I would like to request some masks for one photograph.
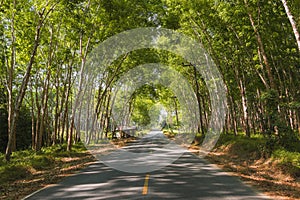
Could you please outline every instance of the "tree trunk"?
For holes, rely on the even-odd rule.
[[[231,128],[233,128],[234,135],[236,136],[237,134],[237,124],[236,119],[237,121],[236,116],[236,111],[233,98],[231,94],[229,92],[229,98],[230,102],[229,100],[230,114],[231,124]]]
[[[271,89],[277,90],[275,85],[274,80],[272,73],[271,66],[270,66],[268,58],[264,48],[263,42],[259,31],[258,30],[253,18],[252,14],[250,12],[248,8],[248,14],[250,22],[255,34],[259,50],[262,56],[263,60],[264,63],[267,71],[267,75],[269,79]],[[244,0],[247,9],[249,6],[247,0]]]
[[[35,98],[37,113],[35,125],[35,133],[34,144],[33,149],[37,151],[40,147],[39,146],[39,142],[37,141],[41,140],[38,138],[40,137],[39,132],[40,128],[41,112],[41,106],[39,100],[38,89],[36,86],[35,91]],[[37,82],[36,85],[38,84]],[[36,79],[38,79],[37,77]]]
[[[7,83],[8,99],[8,142],[6,150],[6,160],[9,161],[10,159],[10,155],[16,145],[15,146],[16,141],[14,140],[15,136],[14,137],[15,132],[13,131],[14,123],[15,123],[14,114],[13,103],[14,105],[13,98],[13,81],[15,65],[15,50],[16,52],[15,45],[15,25],[15,17],[14,12],[12,12],[11,25],[11,52],[10,65],[11,66],[7,65],[8,79]],[[16,1],[14,0],[13,3],[13,9],[17,8],[16,7]]]
[[[34,150],[35,144],[35,120],[34,105],[34,97],[33,90],[32,81],[30,86],[31,88],[30,92],[31,90],[31,129],[32,137],[32,141],[31,145],[33,150]]]
[[[72,65],[69,65],[68,68],[67,73],[67,77],[64,84],[63,98],[61,100],[61,109],[59,113],[60,113],[62,119],[61,120],[60,126],[57,127],[59,128],[61,127],[60,141],[61,145],[64,141],[64,136],[66,124],[67,119],[67,115],[69,107],[69,99],[71,91],[72,81]],[[64,107],[64,111],[63,109]]]
[[[35,37],[34,40],[33,49],[30,56],[29,62],[28,62],[25,74],[21,83],[21,86],[17,94],[16,100],[13,105],[12,101],[12,97],[10,100],[9,105],[8,111],[9,109],[8,128],[8,141],[5,155],[5,159],[8,161],[10,160],[11,154],[14,149],[16,141],[16,129],[17,121],[19,116],[20,110],[25,94],[31,73],[31,70],[35,60],[35,57],[37,53],[37,49],[39,45],[41,30],[45,20],[47,17],[53,10],[56,4],[54,4],[46,13],[46,9],[43,9],[43,11],[38,13],[39,17],[38,24],[36,27]],[[13,76],[10,76],[11,75],[11,70],[14,70],[14,66],[13,64],[10,68],[9,72],[9,82],[12,83]],[[13,42],[14,40],[14,17],[13,15],[12,26],[12,30]],[[16,1],[14,0],[14,9],[16,6]],[[12,92],[12,90],[9,90],[8,93]],[[12,45],[12,48],[14,48],[14,45]],[[14,62],[14,58],[13,61],[11,62]],[[15,52],[14,49],[13,52]]]
[[[203,120],[202,106],[200,105],[202,104],[201,99],[199,88],[199,85],[197,77],[197,70],[195,66],[191,66],[193,67],[193,72],[195,81],[196,89],[196,96],[198,104],[199,118],[200,122],[199,120],[200,126],[201,134],[205,134]]]
[[[59,87],[60,83],[59,78],[59,74],[57,71],[55,79],[56,99],[55,106],[54,113],[55,111],[54,118],[54,129],[52,135],[53,133],[52,138],[52,145],[55,145],[57,141],[58,136],[59,120],[59,96],[60,98]]]
[[[15,102],[13,106],[12,102],[11,98],[9,104],[9,109],[8,134],[8,141],[5,156],[6,160],[9,161],[10,159],[11,154],[14,149],[16,140],[15,141],[16,130],[16,126],[19,115],[20,110],[24,96],[26,91],[30,76],[31,76],[31,71],[35,58],[39,44],[40,37],[40,33],[43,21],[41,18],[38,25],[36,28],[36,31],[33,50],[31,54],[29,62],[27,66],[26,72],[22,81],[20,91],[19,89],[18,94]],[[10,81],[12,81],[13,77],[10,77]]]
[[[76,96],[73,108],[72,109],[71,122],[70,131],[68,136],[68,140],[67,151],[70,151],[72,147],[73,132],[75,127],[75,114],[77,109],[79,105],[79,101],[82,95],[84,89],[83,86],[83,74],[87,56],[89,45],[90,45],[91,37],[89,37],[87,43],[85,47],[85,51],[83,53],[83,35],[81,35],[80,38],[80,46],[81,64],[79,82],[79,86],[78,93],[74,96]]]
[[[297,25],[291,12],[289,8],[286,0],[281,0],[285,9],[286,13],[292,27],[295,37],[298,47],[298,48],[300,54],[300,36],[299,32],[297,28]]]
[[[240,89],[242,101],[243,116],[244,130],[247,136],[250,137],[249,118],[248,113],[248,106],[246,94],[246,90],[244,85],[243,84],[241,79],[240,81]]]

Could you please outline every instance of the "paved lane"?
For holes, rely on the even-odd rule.
[[[155,171],[148,171],[144,173],[131,173],[117,170],[105,165],[100,161],[88,167],[77,174],[67,178],[58,184],[41,190],[26,198],[27,199],[118,199],[184,199],[231,200],[259,200],[268,199],[250,188],[241,182],[238,178],[230,176],[206,161],[188,152],[183,152],[178,145],[176,150],[172,151],[172,147],[163,149],[169,141],[160,132],[150,132],[147,136],[126,147],[126,150],[135,153],[144,153],[148,155],[152,152],[157,153],[164,153],[167,155],[161,155],[160,159],[149,160],[152,156],[144,158],[137,157],[125,162],[124,158],[113,157],[112,163],[118,163],[117,158],[125,165],[125,169],[136,166],[132,163],[139,161],[138,167],[147,166],[154,166],[165,156],[178,156],[180,152],[182,156],[170,165],[160,168]],[[121,155],[118,151],[114,156]],[[108,158],[104,157],[106,164]]]

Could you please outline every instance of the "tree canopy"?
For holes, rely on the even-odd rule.
[[[1,151],[5,151],[7,161],[13,151],[23,148],[32,148],[38,152],[43,146],[67,142],[69,151],[73,143],[81,140],[81,131],[90,128],[102,137],[106,137],[118,126],[112,116],[114,106],[124,120],[139,126],[154,125],[153,121],[157,120],[161,110],[169,113],[174,123],[179,116],[178,125],[184,121],[180,103],[169,88],[159,84],[146,84],[136,90],[126,103],[126,109],[121,109],[121,99],[115,99],[114,92],[120,88],[115,85],[123,74],[137,66],[149,63],[161,63],[177,71],[191,84],[197,98],[199,113],[197,120],[198,133],[204,134],[209,124],[211,109],[210,98],[207,86],[201,74],[190,65],[181,57],[170,52],[154,49],[143,49],[131,52],[119,58],[110,66],[104,66],[97,76],[98,80],[92,89],[95,95],[84,100],[89,103],[91,112],[81,111],[82,102],[77,99],[83,93],[92,91],[74,90],[82,85],[84,79],[81,75],[86,66],[89,55],[99,44],[115,34],[135,28],[144,27],[168,28],[185,34],[199,42],[208,52],[217,66],[226,85],[227,103],[228,107],[224,132],[236,134],[243,131],[249,137],[255,133],[261,133],[268,137],[276,137],[284,147],[294,149],[289,144],[289,140],[295,140],[300,131],[300,40],[299,36],[300,18],[300,0],[284,1],[236,0],[238,1],[194,0],[173,1],[169,0],[55,0],[35,0],[27,1],[5,0],[0,2],[0,112],[0,137]],[[75,116],[75,111],[87,118],[86,122],[79,121]],[[166,79],[174,78],[164,73]],[[126,94],[126,88],[122,88],[122,92]]]

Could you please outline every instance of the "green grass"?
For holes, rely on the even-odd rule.
[[[4,154],[0,154],[0,184],[3,184],[22,179],[32,176],[31,172],[36,170],[38,171],[45,170],[49,170],[55,167],[62,157],[73,157],[77,156],[86,152],[86,150],[83,144],[77,144],[72,146],[72,151],[66,152],[66,145],[57,145],[49,147],[42,148],[41,151],[37,152],[30,150],[25,150],[14,152],[12,154],[10,163],[4,160]]]
[[[265,144],[266,142],[265,138],[258,136],[256,136],[249,138],[243,135],[239,135],[235,136],[231,134],[221,134],[219,139],[216,145],[216,148],[220,147],[223,148],[229,147],[228,150],[230,154],[238,156],[240,158],[242,158],[257,159],[263,155],[262,148]]]
[[[3,167],[2,165],[0,168],[0,182],[2,183],[6,183],[8,182],[17,180],[25,178],[31,174],[29,167],[25,165],[19,164],[10,164]]]
[[[219,148],[226,149],[227,153],[234,155],[241,159],[248,160],[257,160],[262,158],[266,159],[270,159],[280,167],[290,174],[294,176],[300,176],[300,152],[294,151],[287,149],[279,143],[273,138],[269,138],[265,137],[261,134],[253,135],[249,138],[242,134],[235,136],[232,134],[221,134],[219,139],[215,147],[215,148]],[[292,141],[296,144],[290,144],[293,145],[300,145],[296,141]]]
[[[300,168],[300,153],[298,152],[290,152],[284,149],[278,149],[273,152],[272,157],[281,161],[281,163],[291,163],[296,166]]]
[[[283,168],[284,170],[290,174],[295,177],[300,177],[300,153],[298,152],[291,152],[281,148],[282,149],[278,149],[273,152],[272,157],[273,160],[279,162],[279,166]]]

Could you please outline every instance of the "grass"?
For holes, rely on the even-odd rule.
[[[255,155],[255,159],[266,158],[270,158],[275,161],[279,164],[284,164],[284,165],[288,164],[300,169],[300,152],[288,150],[283,147],[279,145],[272,139],[265,137],[261,134],[252,135],[250,138],[245,136],[241,134],[235,136],[231,134],[221,134],[221,135],[217,143],[215,148],[227,148],[227,150],[230,154],[235,155],[241,157],[252,158],[248,156]],[[295,141],[296,144],[299,141]]]
[[[277,149],[277,150],[273,152],[273,158],[281,161],[281,163],[290,163],[300,168],[300,153],[298,152],[290,152],[284,149]]]
[[[271,138],[265,137],[261,134],[253,135],[250,138],[241,133],[236,136],[232,134],[221,134],[219,139],[214,149],[207,157],[208,160],[218,165],[224,170],[235,174],[259,189],[265,192],[274,199],[300,199],[300,152],[296,149],[292,150],[288,147],[300,145],[298,140],[293,141],[289,140],[293,144],[283,145],[274,138],[276,137]],[[198,142],[201,144],[203,137],[198,137]]]
[[[175,129],[168,128],[164,128],[166,129],[163,129],[163,134],[169,138],[174,138],[178,133],[179,135],[179,131]]]
[[[300,153],[298,152],[291,152],[282,148],[275,150],[272,154],[272,160],[278,162],[279,167],[283,168],[281,169],[283,170],[289,174],[294,177],[300,177]]]
[[[274,140],[274,138],[268,138],[261,134],[252,134],[250,138],[246,137],[244,133],[239,133],[238,135],[228,134],[221,134],[215,148],[225,152],[241,160],[249,160],[269,159],[273,162],[280,166],[284,167],[284,170],[288,172],[293,176],[300,176],[300,152],[296,151],[297,150],[292,151],[283,147]],[[176,136],[177,132],[166,129],[163,132],[167,137],[172,138]],[[199,134],[195,138],[194,144],[201,146],[204,136]],[[300,145],[297,141],[288,141],[290,142],[294,142],[293,144],[289,144],[289,146],[295,146]]]
[[[25,166],[27,165],[17,164],[8,164],[10,165],[2,166],[1,165],[0,172],[0,181],[2,184],[5,183],[12,181],[18,180],[19,179],[23,179],[30,175],[31,171],[30,173],[29,167]]]
[[[83,144],[73,145],[72,151],[66,151],[66,145],[59,145],[43,148],[38,152],[31,150],[18,151],[13,153],[10,162],[4,161],[4,154],[0,154],[0,199],[14,199],[12,200],[22,199],[27,195],[49,184],[53,184],[59,182],[65,177],[72,174],[95,161],[94,157],[87,151]]]
[[[57,168],[65,166],[70,166],[70,164],[67,165],[62,163],[62,158],[71,158],[83,156],[87,154],[86,150],[83,144],[77,144],[73,146],[72,151],[65,151],[67,145],[57,145],[49,147],[43,148],[38,152],[31,150],[25,150],[14,152],[11,157],[11,161],[7,163],[4,159],[4,154],[0,154],[0,188],[11,183],[15,181],[26,179],[30,179],[36,172],[41,171],[50,171],[57,167]]]

